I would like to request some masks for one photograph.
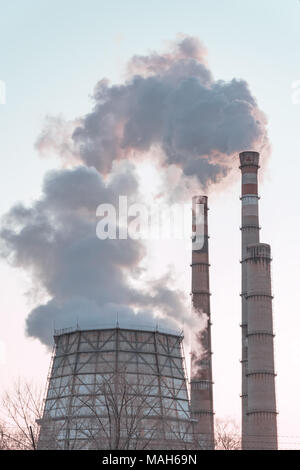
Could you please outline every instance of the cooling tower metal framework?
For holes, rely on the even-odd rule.
[[[117,327],[108,329],[64,331],[55,335],[55,351],[48,386],[43,417],[40,421],[39,449],[186,449],[192,448],[193,437],[182,344],[183,336],[159,331],[150,331],[127,329]]]

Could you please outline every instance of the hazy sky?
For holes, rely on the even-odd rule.
[[[261,240],[271,244],[273,256],[273,274],[275,339],[279,420],[279,441],[282,447],[300,448],[300,408],[299,404],[300,374],[299,261],[298,244],[300,232],[299,213],[300,99],[293,95],[293,83],[300,79],[300,3],[296,0],[281,1],[277,0],[237,0],[137,1],[133,0],[104,2],[98,0],[72,1],[16,0],[10,3],[1,1],[0,36],[0,79],[6,82],[7,104],[0,104],[0,151],[1,159],[0,212],[4,213],[17,201],[29,202],[39,195],[44,172],[59,165],[57,160],[41,159],[34,148],[34,144],[43,126],[45,116],[61,114],[70,120],[83,115],[91,109],[90,95],[97,81],[105,77],[115,84],[124,81],[124,66],[133,54],[146,54],[153,50],[162,50],[179,32],[198,37],[208,49],[208,64],[216,79],[242,78],[246,80],[260,107],[267,115],[272,154],[267,170],[260,182],[260,208]],[[240,417],[240,297],[240,200],[239,180],[234,185],[209,196],[209,220],[211,269],[213,362],[215,409],[216,415]],[[24,321],[27,314],[39,300],[24,294],[31,288],[29,279],[22,273],[0,262],[1,286],[0,307],[1,317],[0,338],[1,342],[0,373],[1,384],[8,385],[18,374],[32,377],[45,384],[50,356],[39,342],[24,336]],[[153,247],[149,264],[157,264],[154,274],[165,271],[165,266],[173,264],[182,288],[189,290],[189,252],[164,243],[163,249],[165,256],[157,262],[155,256],[162,247]]]

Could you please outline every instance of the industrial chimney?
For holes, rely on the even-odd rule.
[[[192,348],[191,359],[191,414],[194,421],[194,431],[196,447],[209,450],[214,448],[214,426],[213,397],[211,337],[210,306],[209,269],[208,236],[208,209],[206,196],[195,196],[193,199],[193,234],[198,233],[195,238],[199,235],[203,242],[193,239],[192,262],[192,304],[194,312],[199,318],[202,326],[205,318],[207,321],[207,326],[196,331]]]
[[[242,172],[242,229],[242,290],[241,294],[242,302],[242,395],[242,449],[277,449],[277,415],[276,410],[273,335],[272,306],[270,265],[270,246],[259,242],[258,196],[257,185],[257,174],[259,167],[259,152],[241,152],[240,157],[240,168]]]
[[[250,449],[265,450],[277,450],[277,419],[275,389],[274,354],[273,341],[272,300],[270,266],[271,258],[270,245],[261,243],[247,246],[246,268],[247,272],[247,305],[248,323],[247,327],[248,349],[248,368],[247,372],[248,386],[248,409],[247,414],[248,418],[247,429],[248,434],[245,438],[245,448]]]

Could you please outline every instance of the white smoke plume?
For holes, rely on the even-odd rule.
[[[133,239],[119,240],[99,240],[96,236],[96,209],[99,203],[110,203],[116,205],[119,193],[136,198],[137,182],[131,168],[114,175],[107,184],[95,169],[79,166],[73,169],[56,170],[47,174],[44,183],[42,197],[29,207],[19,204],[13,207],[2,220],[1,236],[1,255],[7,258],[12,265],[30,272],[35,288],[47,292],[50,300],[35,308],[27,317],[27,331],[30,336],[38,337],[44,344],[52,344],[53,324],[58,328],[73,326],[78,322],[80,326],[103,326],[116,321],[118,315],[120,325],[131,324],[148,326],[156,315],[170,319],[166,322],[160,321],[161,325],[175,326],[172,317],[185,318],[186,307],[181,293],[168,287],[166,278],[163,282],[157,281],[143,289],[136,289],[130,285],[129,280],[139,275],[139,265],[145,255],[145,249],[142,243]]]
[[[19,204],[13,207],[2,219],[0,234],[0,254],[14,266],[30,273],[35,289],[46,292],[48,298],[29,313],[26,325],[27,333],[48,345],[52,342],[53,324],[60,328],[74,325],[76,321],[83,326],[100,326],[118,315],[121,321],[138,324],[147,323],[157,315],[178,323],[188,322],[189,307],[186,296],[172,285],[172,276],[155,281],[137,290],[130,281],[139,275],[147,248],[138,240],[99,240],[96,236],[96,207],[102,203],[117,203],[119,195],[126,195],[134,201],[140,201],[138,182],[133,166],[151,154],[152,149],[158,149],[160,168],[166,170],[170,196],[175,200],[184,192],[189,180],[204,187],[221,180],[231,168],[233,155],[243,150],[253,148],[267,155],[268,145],[265,116],[259,109],[245,81],[234,79],[229,82],[215,81],[206,63],[206,50],[196,37],[180,37],[177,42],[172,43],[168,52],[133,57],[128,66],[128,79],[124,84],[114,85],[103,79],[97,83],[93,96],[94,105],[90,113],[71,122],[49,117],[36,145],[42,154],[54,153],[60,156],[64,168],[50,172],[45,177],[42,196],[29,207]],[[185,188],[180,188],[180,174]]]
[[[232,165],[233,156],[242,150],[254,149],[261,152],[266,156],[269,150],[265,116],[259,108],[246,82],[235,78],[228,82],[214,79],[206,64],[205,49],[198,39],[186,36],[172,44],[169,53],[152,53],[146,56],[134,56],[128,64],[129,78],[125,83],[118,85],[110,85],[107,79],[100,80],[97,84],[93,95],[94,105],[90,113],[73,123],[65,122],[65,131],[70,137],[70,129],[73,124],[73,132],[68,141],[61,142],[53,139],[53,133],[48,123],[37,142],[37,147],[44,152],[54,147],[64,161],[69,160],[69,152],[85,165],[94,167],[102,174],[110,173],[114,160],[127,159],[138,161],[156,145],[160,148],[164,156],[163,166],[175,165],[182,169],[184,175],[189,177],[196,176],[203,187],[221,180],[228,172]],[[62,128],[61,119],[58,126]],[[54,121],[52,126],[57,127]]]
[[[209,316],[205,312],[201,310],[197,310],[192,308],[192,317],[196,328],[192,328],[190,344],[191,342],[191,368],[192,378],[196,379],[200,379],[203,368],[203,360],[208,358],[209,351],[206,348],[206,340],[205,336],[207,333],[207,328],[209,320]]]

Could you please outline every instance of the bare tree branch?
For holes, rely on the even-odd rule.
[[[233,419],[227,418],[229,419],[217,419],[215,425],[215,450],[241,450],[241,440],[239,427]]]
[[[19,449],[33,449],[33,444],[30,429],[32,426],[33,436],[36,443],[39,435],[39,426],[36,421],[42,417],[43,399],[42,392],[39,388],[24,380],[19,378],[13,385],[11,389],[5,392],[2,401],[2,412],[4,416],[4,422],[2,425],[2,429],[14,429],[10,432],[5,432],[5,441],[8,448]]]

